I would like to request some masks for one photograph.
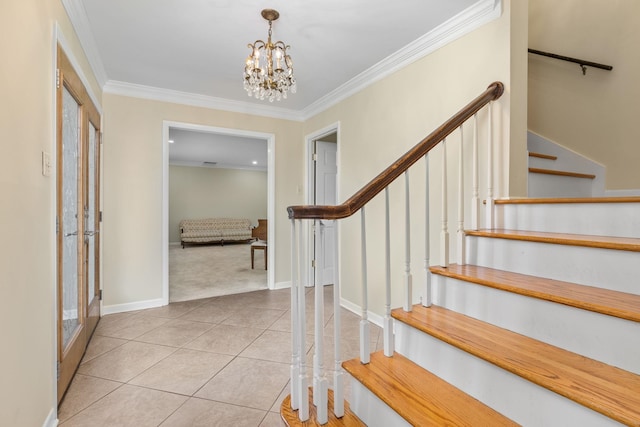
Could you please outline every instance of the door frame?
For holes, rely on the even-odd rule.
[[[58,169],[58,158],[57,123],[58,119],[57,100],[57,80],[58,46],[63,51],[100,117],[100,129],[103,129],[103,113],[102,106],[95,94],[91,85],[70,44],[57,20],[53,27],[51,42],[51,112],[51,138],[49,144],[43,149],[43,175],[50,179],[50,189],[52,196],[49,210],[51,243],[50,248],[51,262],[51,290],[50,299],[52,306],[51,362],[53,379],[52,384],[52,412],[49,416],[57,415],[58,401],[59,400],[57,375],[58,367],[58,276],[58,251],[57,220],[58,208],[57,203]],[[97,148],[100,152],[99,176],[98,191],[99,204],[103,209],[103,159],[102,152],[103,146],[101,138]],[[96,278],[102,291],[103,262],[100,256],[98,267],[99,274]],[[99,239],[96,248],[102,255],[102,239]],[[99,301],[100,312],[102,313],[102,301]],[[45,175],[46,171],[49,171],[49,175]]]
[[[162,186],[163,190],[162,211],[162,305],[169,305],[169,141],[169,128],[175,128],[205,132],[217,134],[266,140],[267,146],[267,213],[268,233],[267,240],[270,247],[268,260],[267,279],[268,289],[275,289],[275,260],[277,255],[275,233],[275,151],[276,145],[275,134],[238,129],[226,128],[182,122],[163,120],[163,179]]]
[[[313,198],[315,187],[314,164],[313,155],[315,151],[314,147],[315,141],[334,133],[336,134],[336,161],[337,165],[336,184],[336,200],[340,202],[340,138],[340,122],[338,121],[305,136],[305,149],[304,153],[305,165],[304,196],[305,204],[309,205],[315,203]],[[309,261],[314,250],[314,240],[312,237],[312,221],[303,221],[302,224],[303,240],[304,240],[302,253],[300,254],[302,261],[300,268],[307,272],[306,277],[301,278],[306,281],[303,285],[309,287],[314,286],[315,280],[314,272],[310,267]],[[339,228],[336,223],[336,237],[339,243]],[[340,244],[338,244],[338,259],[340,259]],[[337,273],[339,278],[339,267],[336,265]]]

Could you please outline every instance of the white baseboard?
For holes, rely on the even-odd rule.
[[[344,308],[350,311],[359,316],[362,314],[362,310],[360,306],[353,303],[341,297],[340,301],[340,305]],[[367,313],[369,321],[382,328],[383,326],[383,317],[375,313],[368,311]]]
[[[103,305],[101,308],[101,314],[105,315],[132,311],[159,307],[163,306],[163,298],[158,299],[132,302],[130,303],[110,305]]]
[[[55,406],[53,409],[52,407],[48,415],[43,424],[43,427],[55,427],[58,425],[57,412]]]
[[[291,287],[291,281],[285,281],[281,282],[276,282],[273,288],[273,290],[275,290],[289,288]]]

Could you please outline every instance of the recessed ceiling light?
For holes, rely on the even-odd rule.
[[[167,141],[172,144],[174,143],[174,140],[170,139]]]
[[[253,165],[257,165],[259,163],[257,161],[253,161],[252,163]]]

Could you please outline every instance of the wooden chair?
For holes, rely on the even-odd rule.
[[[264,254],[265,271],[267,268],[268,253],[267,236],[267,219],[258,219],[258,226],[252,230],[252,237],[257,240],[251,244],[251,268],[254,269],[254,256],[255,250],[262,250]]]

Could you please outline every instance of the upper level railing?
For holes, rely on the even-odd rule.
[[[424,285],[421,304],[431,306],[430,240],[429,231],[430,212],[429,153],[435,147],[442,143],[442,162],[438,161],[442,174],[441,208],[440,257],[438,264],[447,267],[449,262],[448,204],[457,205],[457,235],[456,246],[459,264],[465,264],[464,211],[464,124],[473,117],[471,141],[472,165],[471,223],[469,228],[478,229],[480,221],[480,207],[478,167],[478,112],[504,93],[504,85],[495,81],[487,89],[342,204],[333,206],[290,206],[288,210],[291,226],[292,281],[291,290],[292,353],[291,374],[291,409],[296,410],[300,421],[307,421],[311,412],[315,412],[319,425],[328,421],[329,382],[323,365],[325,344],[324,295],[323,286],[315,286],[314,293],[308,296],[314,298],[314,348],[312,382],[314,411],[309,411],[309,391],[306,356],[308,330],[306,326],[307,294],[304,284],[312,264],[302,256],[306,242],[303,220],[312,220],[315,237],[315,284],[324,283],[323,270],[325,251],[325,228],[336,230],[337,221],[359,212],[361,217],[360,227],[361,291],[359,331],[360,339],[359,356],[362,363],[370,363],[370,328],[368,303],[369,293],[367,257],[366,209],[369,201],[384,190],[385,244],[385,314],[381,322],[385,355],[391,357],[394,351],[394,339],[391,312],[392,289],[391,285],[390,206],[389,185],[402,175],[405,175],[404,206],[404,230],[404,247],[402,306],[405,311],[412,311],[412,302],[411,239],[416,234],[411,232],[411,201],[419,200],[410,191],[409,169],[421,159],[425,159],[425,218],[421,220],[425,234],[418,237],[424,240]],[[333,252],[333,321],[334,330],[333,379],[333,415],[338,418],[344,415],[343,380],[341,344],[340,283],[339,279],[338,238],[335,234],[332,239],[335,245]],[[493,148],[492,109],[488,108],[486,119],[488,135],[486,143],[487,177],[485,227],[493,228]],[[457,167],[458,171],[458,189],[449,189],[447,167],[447,138],[457,129],[460,135]],[[449,190],[456,192],[456,198],[449,200],[447,195]],[[357,253],[349,255],[350,261],[357,260]]]
[[[534,54],[548,57],[560,60],[579,64],[581,68],[583,75],[587,74],[586,73],[586,66],[610,71],[614,68],[612,66],[595,62],[585,60],[566,56],[556,54],[538,50],[529,48],[527,52]]]

